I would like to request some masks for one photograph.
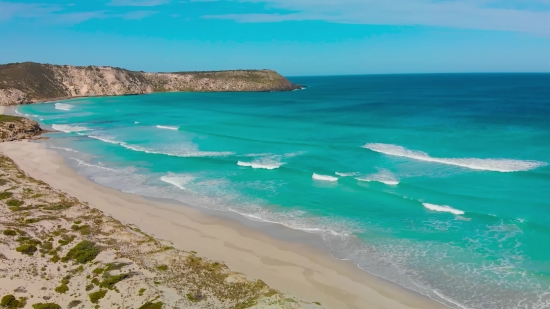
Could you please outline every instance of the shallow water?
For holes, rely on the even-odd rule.
[[[550,74],[458,75],[413,75],[314,77],[292,78],[294,82],[306,85],[306,90],[281,93],[170,93],[138,96],[83,98],[58,103],[23,106],[18,110],[61,132],[52,135],[47,144],[75,162],[78,172],[100,183],[130,193],[180,200],[201,207],[237,212],[251,219],[277,223],[319,235],[337,258],[351,260],[365,270],[419,292],[455,308],[550,308],[550,120]]]

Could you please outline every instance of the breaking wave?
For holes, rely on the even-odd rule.
[[[399,184],[399,180],[394,174],[387,170],[383,169],[382,169],[377,173],[373,174],[363,177],[355,178],[359,181],[370,182],[378,182],[383,183],[387,185],[395,186]]]
[[[54,130],[61,131],[67,133],[79,132],[84,131],[91,130],[87,128],[80,126],[75,126],[60,124],[53,124],[52,127]]]
[[[432,162],[463,167],[476,170],[481,170],[503,172],[509,172],[524,171],[531,170],[546,165],[546,162],[506,159],[490,159],[468,158],[437,158],[429,156],[427,153],[419,151],[410,150],[404,147],[390,144],[374,143],[368,143],[362,147],[373,151],[393,156],[405,157],[421,161]]]
[[[245,162],[239,161],[238,160],[237,165],[245,167],[250,167],[254,169],[264,169],[271,170],[276,169],[283,165],[283,163],[265,164],[260,163],[256,162]]]
[[[325,181],[334,182],[338,181],[339,178],[337,177],[326,175],[322,175],[314,173],[313,172],[312,179],[320,181]]]
[[[174,130],[178,130],[180,128],[176,126],[167,126],[157,125],[156,127],[160,129]]]
[[[189,183],[194,180],[194,177],[193,177],[189,175],[180,175],[171,173],[167,174],[169,175],[163,176],[159,179],[164,182],[172,185],[182,190],[186,190],[185,186]]]
[[[130,150],[147,153],[154,154],[158,154],[177,157],[214,157],[229,156],[235,154],[232,152],[217,152],[201,151],[197,149],[196,145],[189,145],[185,148],[179,149],[170,149],[162,150],[153,149],[137,145],[134,145],[123,142],[121,142],[106,136],[99,136],[89,135],[88,137],[96,139],[105,142],[118,145]]]
[[[55,109],[60,110],[66,111],[70,111],[74,106],[70,104],[62,103],[55,103]]]
[[[339,172],[335,172],[336,175],[343,177],[349,177],[358,176],[359,174],[360,173],[354,172],[345,173]]]
[[[451,213],[457,215],[462,215],[465,213],[464,211],[453,208],[451,206],[443,205],[438,205],[427,203],[422,203],[423,206],[428,209],[433,211],[440,212],[446,212]]]

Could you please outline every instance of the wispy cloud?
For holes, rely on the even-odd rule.
[[[112,1],[108,3],[108,5],[113,6],[131,6],[146,7],[150,7],[162,5],[170,3],[170,0],[110,0]]]
[[[55,23],[76,24],[95,19],[119,18],[127,20],[138,20],[149,17],[159,12],[156,11],[143,10],[120,12],[105,10],[83,11],[74,11],[74,5],[69,5],[65,6],[45,4],[32,4],[13,2],[0,1],[0,21],[5,20],[9,20],[15,18],[31,18],[40,19]]]
[[[32,4],[24,3],[10,2],[0,1],[0,20],[7,20],[16,17],[24,17],[28,18],[37,17],[63,10],[63,7],[57,5],[39,4]]]
[[[239,22],[268,22],[312,20],[320,20],[338,23],[372,24],[385,25],[420,25],[470,29],[497,30],[550,34],[550,0],[452,0],[439,1],[433,0],[239,0],[239,2],[264,3],[267,7],[288,11],[288,14],[268,14],[261,12],[253,14],[206,15],[202,18],[215,19],[230,19]]]

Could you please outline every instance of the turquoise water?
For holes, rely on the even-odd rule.
[[[423,75],[316,77],[291,78],[295,82],[308,86],[305,90],[281,93],[171,93],[137,96],[86,98],[20,107],[18,113],[31,115],[46,125],[63,132],[52,134],[48,144],[72,161],[79,172],[101,184],[136,194],[180,200],[197,206],[237,212],[253,220],[275,222],[321,236],[336,258],[351,260],[363,269],[456,308],[550,308],[550,75],[480,75]]]

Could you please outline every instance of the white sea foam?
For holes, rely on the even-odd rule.
[[[66,111],[70,111],[74,106],[70,104],[62,103],[55,103],[55,109],[60,110]]]
[[[172,151],[168,150],[164,151],[160,150],[156,150],[136,145],[127,144],[127,143],[122,142],[118,144],[123,147],[131,150],[153,154],[158,154],[170,156],[181,157],[214,157],[229,156],[235,154],[232,152],[215,152],[201,151],[194,149],[176,150]]]
[[[99,140],[105,142],[109,143],[114,144],[120,145],[122,143],[120,142],[115,140],[110,137],[104,136],[102,136],[88,135],[88,137]]]
[[[140,123],[136,121],[135,123],[134,121],[134,124],[138,124]]]
[[[433,211],[442,212],[448,212],[457,215],[462,215],[465,213],[464,211],[453,208],[451,206],[443,205],[438,205],[427,203],[423,203],[423,206],[428,209]]]
[[[352,177],[360,175],[358,174],[360,173],[354,172],[345,173],[339,172],[335,172],[336,175],[343,177]]]
[[[334,182],[338,181],[338,179],[340,178],[327,175],[322,175],[314,173],[313,172],[312,179],[320,181],[325,181]]]
[[[91,164],[79,159],[75,158],[69,158],[78,162],[79,165],[87,166],[89,167],[98,168],[100,169],[112,171],[116,172],[117,170],[105,167],[98,165]]]
[[[271,170],[276,169],[283,165],[283,163],[265,164],[264,164],[257,162],[245,162],[239,161],[238,160],[237,165],[245,167],[250,167],[254,169],[264,169]]]
[[[50,146],[50,148],[63,150],[69,152],[78,153],[78,151],[70,148],[58,147],[54,146]]]
[[[429,156],[428,154],[420,151],[413,151],[398,145],[375,143],[369,143],[362,146],[373,151],[389,155],[409,158],[422,161],[432,162],[463,167],[477,170],[481,170],[503,172],[509,172],[524,171],[531,170],[546,165],[547,162],[505,159],[490,159],[468,158],[437,158]]]
[[[157,125],[156,127],[160,129],[174,130],[178,130],[180,128],[176,126],[167,126]]]
[[[194,177],[190,175],[181,175],[169,173],[168,175],[164,176],[163,176],[159,179],[164,182],[172,185],[182,190],[186,190],[186,185],[194,180]]]
[[[90,130],[90,129],[80,126],[75,126],[60,124],[53,124],[52,127],[54,130],[61,131],[67,133],[78,132]]]
[[[386,184],[386,185],[395,186],[399,184],[399,179],[392,173],[388,170],[384,169],[380,169],[378,173],[373,174],[363,177],[355,178],[359,181],[370,182],[378,182]]]

